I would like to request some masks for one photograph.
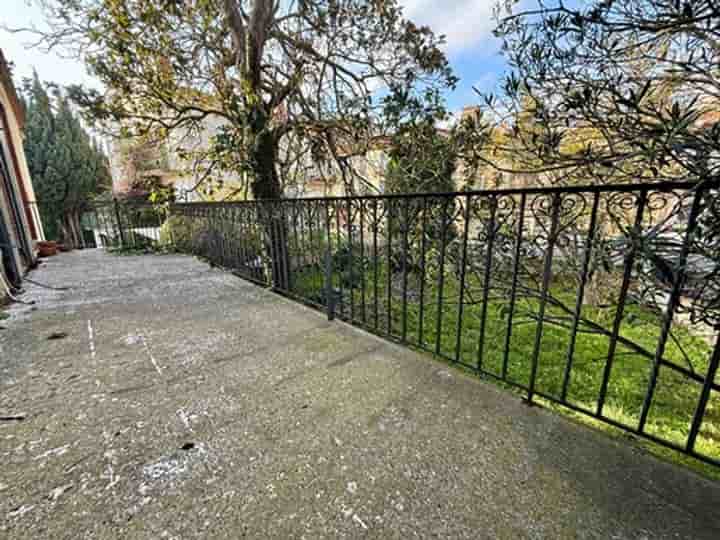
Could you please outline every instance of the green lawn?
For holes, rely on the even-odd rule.
[[[395,272],[389,286],[386,259],[378,260],[377,273],[373,260],[366,261],[364,273],[355,268],[351,276],[347,266],[334,269],[334,287],[343,289],[342,317],[349,318],[351,297],[353,320],[379,333],[401,340],[403,325],[406,329],[405,342],[434,352],[439,334],[439,356],[451,362],[457,357],[462,364],[477,366],[483,308],[482,301],[482,276],[473,273],[466,276],[459,353],[457,347],[460,284],[458,278],[446,267],[443,289],[443,310],[438,314],[438,273],[428,272],[423,289],[422,336],[420,330],[420,280],[417,274],[409,273],[407,281],[408,301],[403,308],[402,272]],[[645,432],[681,446],[685,444],[701,388],[700,384],[667,367],[661,366]],[[633,428],[638,425],[653,361],[619,343],[609,381],[603,415]],[[568,403],[595,411],[608,353],[609,336],[581,331],[577,336],[567,394]],[[506,381],[524,386],[529,384],[538,322],[526,316],[539,310],[538,298],[517,298],[509,348]],[[559,398],[561,394],[570,340],[570,329],[546,322],[543,329],[535,387],[537,391]],[[481,362],[483,371],[502,377],[507,331],[509,296],[507,287],[495,288],[491,282],[489,299],[487,305]],[[677,341],[668,340],[664,358],[704,377],[712,348],[705,339],[676,324],[672,329]],[[631,302],[625,309],[620,335],[652,353],[656,350],[660,327],[660,316]],[[720,398],[712,396],[695,447],[698,453],[720,460]],[[320,266],[310,264],[294,272],[293,293],[320,305],[324,300],[324,279]],[[584,305],[582,315],[610,331],[615,314],[615,305],[600,308]],[[655,452],[677,461],[685,461],[709,475],[720,478],[720,470],[654,444],[646,443]],[[575,301],[575,286],[556,276],[550,284],[551,293],[571,307]],[[604,429],[610,426],[546,401],[550,406]],[[564,314],[560,309],[548,305],[545,316],[558,317]],[[378,320],[375,325],[375,284],[377,280]],[[387,307],[389,289],[391,306]]]

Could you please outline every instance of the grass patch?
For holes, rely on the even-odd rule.
[[[121,256],[143,255],[150,254],[161,254],[174,253],[178,252],[172,245],[145,245],[143,246],[132,246],[110,247],[106,248],[107,252],[114,255]]]
[[[458,277],[446,269],[442,291],[438,287],[439,272],[428,271],[423,282],[417,273],[409,273],[405,285],[400,272],[389,273],[387,262],[364,263],[364,272],[333,268],[333,288],[342,291],[342,301],[337,310],[339,315],[378,333],[433,353],[452,364],[456,358],[461,364],[475,367],[515,385],[529,386],[537,331],[537,320],[531,316],[539,311],[539,299],[520,296],[516,302],[513,323],[508,337],[509,292],[490,283],[488,302],[483,304],[482,276],[469,272],[462,296],[462,320],[460,316],[460,285]],[[654,394],[644,431],[676,445],[685,445],[702,385],[667,367],[661,365]],[[634,430],[638,425],[652,369],[652,359],[619,342],[616,350],[602,414]],[[586,329],[576,335],[565,398],[569,404],[592,411],[596,410],[610,343],[609,336]],[[562,399],[571,333],[570,328],[545,322],[540,343],[535,390]],[[665,459],[688,466],[711,478],[720,479],[720,468],[628,433],[589,416],[541,399],[547,407],[616,436],[638,440],[642,447]],[[707,341],[679,324],[673,326],[675,338],[667,342],[664,359],[704,377],[713,348]],[[629,302],[622,317],[620,336],[653,354],[659,339],[661,315]],[[321,265],[310,262],[293,271],[292,293],[318,304],[325,303],[325,281]],[[712,394],[695,447],[698,453],[720,460],[720,398]],[[583,305],[582,316],[609,331],[616,314],[616,301],[601,307]],[[569,306],[575,305],[575,289],[556,276],[550,284],[551,292]],[[566,315],[562,309],[548,304],[545,317],[557,320]],[[438,302],[442,294],[441,310]]]

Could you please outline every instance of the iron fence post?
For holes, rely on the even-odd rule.
[[[492,266],[493,260],[493,250],[496,231],[496,216],[498,201],[497,197],[490,197],[490,214],[487,224],[487,247],[483,280],[483,287],[480,326],[477,355],[477,369],[481,370],[482,368],[485,340],[488,307]]]
[[[543,271],[541,297],[538,312],[538,318],[531,367],[530,377],[527,396],[527,402],[531,405],[535,390],[543,332],[543,326],[550,282],[552,273],[552,263],[554,248],[558,231],[559,221],[559,213],[561,205],[561,194],[557,193],[553,195],[551,223],[548,239],[547,251],[546,251]]]
[[[685,267],[690,251],[692,239],[697,225],[697,219],[700,212],[703,190],[699,189],[695,193],[679,258],[677,271],[673,277],[673,286],[669,297],[657,346],[652,369],[638,425],[638,431],[642,432],[647,421],[655,390],[661,362],[673,321],[674,315],[679,303],[682,289],[685,282]]]
[[[580,283],[578,288],[572,326],[570,333],[570,341],[566,358],[566,364],[563,379],[561,394],[561,400],[566,401],[571,374],[573,361],[580,318],[586,287],[596,227],[599,202],[599,193],[595,193],[591,212],[591,216],[586,238],[585,251],[582,264]]]
[[[711,360],[709,364],[697,406],[692,419],[690,430],[686,444],[685,451],[689,453],[693,453],[696,440],[703,420],[710,395],[711,387],[713,385],[720,363],[720,333],[719,331]]]
[[[628,292],[634,263],[637,250],[638,238],[641,234],[642,230],[642,221],[647,199],[648,190],[646,188],[641,190],[638,197],[637,210],[633,227],[631,231],[632,243],[624,261],[624,267],[623,278],[620,290],[616,312],[613,325],[603,377],[600,389],[596,413],[597,417],[602,417],[603,410],[615,355]]]
[[[518,213],[518,221],[516,233],[517,236],[514,248],[514,254],[509,303],[508,314],[503,355],[502,373],[501,376],[502,380],[506,380],[508,375],[508,367],[513,324],[517,292],[518,279],[524,227],[524,220],[526,201],[526,193],[520,194],[520,201]]]
[[[120,215],[119,204],[117,199],[113,199],[114,203],[114,209],[116,217],[120,239],[120,247],[123,248],[125,247],[125,240],[122,223]]]
[[[325,292],[327,313],[328,320],[331,321],[335,319],[335,293],[332,282],[332,255],[330,249],[326,249],[324,260]]]

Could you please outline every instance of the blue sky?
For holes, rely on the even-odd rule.
[[[456,111],[477,101],[472,88],[477,87],[483,90],[490,90],[495,86],[506,66],[499,52],[499,42],[491,36],[494,25],[492,14],[495,0],[399,0],[405,7],[406,16],[418,24],[428,25],[437,33],[447,35],[447,44],[445,48],[454,69],[461,80],[457,90],[447,96],[449,109]],[[17,35],[0,28],[0,45],[9,61],[14,62],[16,83],[31,75],[34,66],[42,79],[65,85],[73,83],[93,84],[92,78],[86,74],[83,64],[73,59],[60,58],[55,54],[25,47],[33,39],[27,34]],[[0,24],[10,27],[42,26],[43,22],[39,10],[24,0],[2,0],[3,8]]]

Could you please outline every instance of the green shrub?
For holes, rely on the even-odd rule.
[[[160,240],[162,245],[173,245],[181,249],[189,247],[191,244],[193,231],[192,220],[184,216],[174,215],[167,218],[161,227],[160,234]]]

